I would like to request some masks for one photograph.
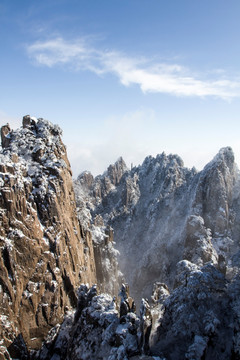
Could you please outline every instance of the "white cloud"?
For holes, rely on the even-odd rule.
[[[155,63],[152,59],[130,57],[115,51],[107,51],[99,50],[88,45],[88,41],[83,38],[73,41],[67,41],[60,37],[51,40],[35,42],[27,47],[27,51],[30,57],[35,60],[38,64],[50,67],[58,65],[67,65],[72,67],[76,70],[87,70],[100,75],[111,73],[118,77],[121,83],[125,86],[138,85],[143,93],[165,93],[177,96],[195,96],[200,97],[213,96],[225,99],[230,99],[236,97],[240,97],[240,82],[227,79],[223,71],[211,71],[211,79],[204,79],[195,75],[188,69],[176,64]]]
[[[91,56],[91,51],[85,47],[83,40],[75,42],[67,42],[60,38],[50,40],[43,42],[37,42],[31,45],[27,48],[29,54],[34,58],[37,63],[51,67],[58,64],[78,64],[82,63],[83,65],[88,63],[88,61]]]

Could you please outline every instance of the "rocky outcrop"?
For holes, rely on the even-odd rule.
[[[124,173],[128,170],[126,165],[122,157],[120,157],[115,164],[109,166],[107,170],[107,176],[110,180],[110,182],[114,185],[118,185]]]
[[[139,353],[138,337],[139,319],[132,309],[128,308],[124,314],[119,314],[116,298],[105,294],[98,295],[96,287],[89,288],[85,285],[79,288],[78,297],[78,306],[76,312],[67,316],[61,327],[57,327],[52,330],[47,341],[41,350],[36,355],[35,359],[40,360],[56,359],[61,360],[76,360],[80,359],[85,360],[93,360],[91,359],[105,360],[128,359]],[[121,303],[130,304],[132,300],[128,296],[127,286],[123,285],[121,292]]]
[[[16,358],[28,359],[29,350],[39,348],[49,329],[62,321],[66,312],[77,305],[77,289],[82,282],[92,284],[97,283],[94,253],[90,234],[85,234],[79,223],[77,216],[70,164],[67,158],[66,149],[61,140],[61,130],[44,119],[36,119],[26,116],[23,120],[23,128],[11,132],[8,125],[2,127],[2,150],[0,156],[0,288],[0,359]]]
[[[217,234],[227,235],[232,228],[234,216],[232,206],[234,192],[235,188],[234,186],[239,176],[238,176],[233,152],[231,148],[227,147],[220,150],[213,160],[208,164],[200,174],[194,200],[192,206],[195,213],[202,216],[207,228],[211,228],[213,234],[219,233]]]
[[[11,137],[11,129],[9,125],[9,124],[4,125],[6,126],[2,126],[1,131],[1,142],[2,148],[5,148],[9,146]]]
[[[195,264],[200,266],[208,262],[217,265],[219,257],[212,243],[212,234],[210,229],[205,227],[204,219],[200,216],[192,215],[187,219],[186,230],[186,236],[184,245],[185,249],[183,255],[183,259],[189,260]]]
[[[93,240],[93,245],[97,278],[97,282],[98,286],[100,292],[107,293],[117,296],[119,288],[124,279],[122,274],[119,270],[118,262],[117,258],[118,252],[114,247],[113,234],[113,229],[109,227],[99,226],[91,226],[91,232]]]
[[[149,359],[164,360],[173,360],[186,359],[190,360],[231,359],[238,359],[240,355],[239,326],[240,311],[239,294],[239,274],[231,282],[227,281],[223,273],[214,266],[209,264],[200,267],[184,259],[177,264],[176,288],[170,293],[168,287],[162,283],[155,284],[152,299],[152,304],[146,299],[142,299],[139,317],[135,313],[134,300],[129,295],[129,288],[128,284],[123,284],[119,294],[120,302],[106,294],[98,294],[95,285],[91,288],[85,285],[80,286],[78,293],[78,303],[76,311],[67,314],[63,323],[52,329],[46,341],[40,351],[35,354],[33,360],[69,360],[82,359],[113,360],[117,359],[126,360]]]

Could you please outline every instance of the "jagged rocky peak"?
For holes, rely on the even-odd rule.
[[[0,359],[29,359],[31,350],[31,360],[95,359],[104,360],[150,359],[167,360],[240,359],[239,311],[240,267],[240,178],[231,148],[222,148],[217,155],[201,172],[185,168],[181,159],[176,155],[163,154],[146,158],[143,164],[129,170],[121,157],[114,165],[110,165],[105,173],[94,178],[88,171],[83,172],[74,183],[75,190],[74,194],[70,167],[59,127],[47,121],[25,115],[22,128],[13,131],[8,124],[1,128],[2,146],[0,160]],[[119,302],[116,296],[122,276],[129,283],[121,286]],[[98,293],[97,288],[112,295]],[[118,258],[123,275],[118,271]],[[41,348],[42,342],[48,332],[48,337]],[[137,317],[135,303],[140,312]]]
[[[107,175],[112,183],[112,184],[117,185],[118,185],[123,175],[128,169],[122,157],[120,157],[114,164],[109,166],[107,170]]]
[[[4,359],[17,358],[28,359],[28,350],[39,348],[45,336],[50,328],[63,320],[65,312],[77,305],[77,289],[80,284],[86,282],[92,284],[97,283],[93,245],[90,234],[84,234],[78,220],[70,166],[67,156],[65,147],[61,139],[61,129],[46,120],[24,116],[22,128],[15,130],[11,130],[9,125],[3,126],[1,130],[2,140],[2,149],[0,153],[0,304],[1,311],[0,320],[0,356]]]
[[[2,127],[1,134],[2,132],[2,147],[7,150],[3,153],[15,153],[27,160],[39,163],[46,166],[55,165],[54,168],[57,169],[58,165],[61,166],[60,162],[71,172],[70,165],[66,155],[66,149],[61,140],[62,131],[58,125],[53,125],[48,121],[41,118],[37,119],[28,115],[23,117],[23,127],[14,131],[7,125]],[[9,132],[6,131],[9,127]],[[6,145],[6,139],[8,140]]]
[[[150,170],[152,166],[157,164],[162,164],[163,167],[171,166],[174,167],[184,167],[184,163],[182,159],[177,155],[176,154],[172,154],[166,155],[166,153],[164,152],[160,154],[159,153],[156,157],[150,156],[146,157],[142,165],[143,168],[150,168]]]
[[[205,166],[199,177],[198,187],[197,188],[195,201],[193,205],[195,213],[203,217],[207,227],[211,227],[213,234],[217,233],[226,235],[231,229],[233,221],[233,212],[231,208],[232,206],[233,197],[238,176],[238,172],[237,167],[234,161],[234,155],[232,150],[229,146],[221,149],[211,162]]]
[[[88,189],[90,189],[93,183],[94,178],[90,171],[85,171],[81,173],[77,178],[78,181],[82,184]]]
[[[223,147],[225,148],[221,148],[218,153],[213,159],[212,163],[216,163],[220,166],[225,163],[228,168],[232,169],[234,165],[234,161],[235,159],[233,151],[231,147]]]
[[[202,177],[206,175],[208,175],[208,177],[213,176],[215,175],[219,177],[220,174],[217,174],[217,172],[221,173],[221,175],[226,177],[226,180],[229,180],[234,181],[236,176],[237,168],[233,151],[231,147],[224,147],[226,148],[221,148],[217,155],[206,165],[201,173]],[[233,176],[233,180],[231,180],[230,176]]]

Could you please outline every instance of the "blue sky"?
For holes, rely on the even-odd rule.
[[[75,178],[83,170],[91,170],[95,175],[102,172],[121,155],[128,165],[141,163],[147,155],[155,155],[162,152],[177,153],[188,167],[195,166],[200,169],[224,146],[232,146],[238,163],[240,159],[240,48],[239,42],[240,28],[240,0],[225,1],[221,0],[168,0],[20,0],[0,0],[0,121],[2,125],[7,122],[14,127],[20,126],[22,116],[26,114],[47,119],[61,126]]]

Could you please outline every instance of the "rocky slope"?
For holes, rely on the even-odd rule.
[[[140,302],[141,296],[150,297],[153,283],[157,281],[165,282],[171,290],[174,286],[176,274],[176,264],[184,258],[200,266],[209,262],[215,265],[223,272],[229,273],[234,272],[233,255],[239,251],[239,228],[240,224],[239,211],[239,174],[234,161],[234,156],[231,148],[223,148],[216,156],[201,172],[185,168],[181,159],[175,155],[167,156],[163,153],[155,158],[151,157],[146,158],[142,165],[129,170],[121,158],[103,174],[94,179],[88,172],[80,175],[75,183],[75,191],[77,195],[78,205],[83,217],[88,212],[88,216],[94,218],[101,216],[103,223],[113,227],[116,246],[121,255],[119,259],[122,271],[132,290],[133,296]]]
[[[0,301],[0,359],[11,358],[28,359],[30,349],[39,349],[44,338],[52,327],[63,321],[64,315],[68,310],[77,306],[77,289],[81,283],[94,284],[101,281],[96,274],[96,266],[101,268],[101,260],[93,247],[91,233],[80,226],[77,214],[70,165],[67,158],[66,149],[61,140],[61,130],[46,120],[32,118],[26,115],[23,119],[23,128],[11,132],[9,125],[3,126],[1,130],[2,142],[2,150],[0,154]],[[111,259],[106,253],[105,260],[117,271],[111,263]],[[110,234],[106,234],[104,238],[107,244]]]

